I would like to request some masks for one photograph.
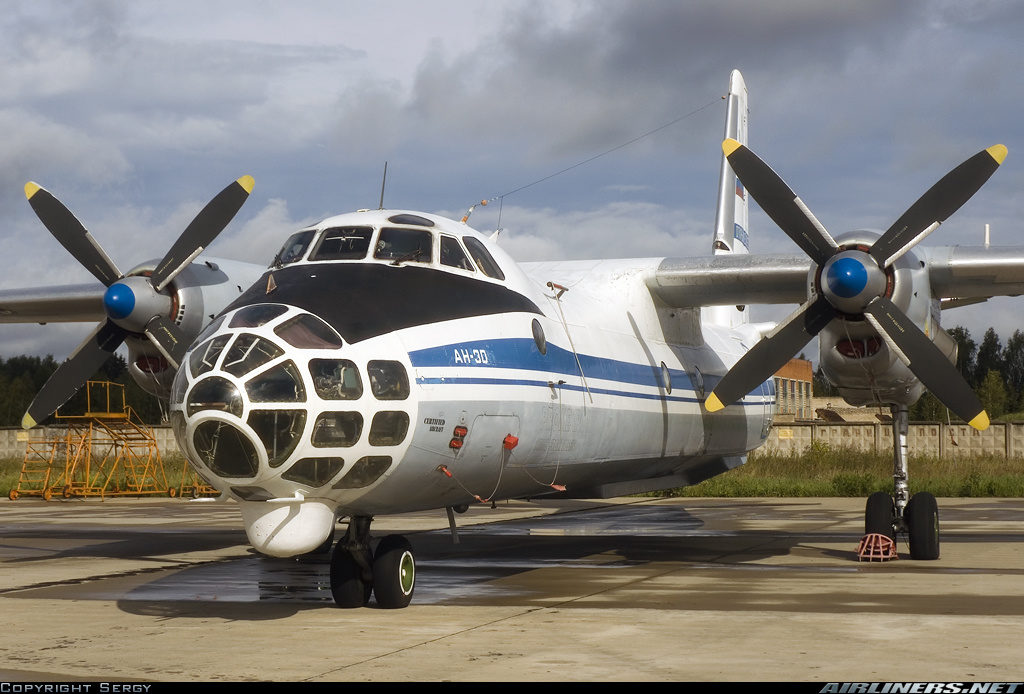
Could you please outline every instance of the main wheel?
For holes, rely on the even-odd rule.
[[[376,550],[373,566],[374,593],[379,606],[386,609],[403,608],[410,603],[415,587],[415,560],[410,543],[402,536],[390,535],[382,539]]]
[[[867,500],[865,514],[865,534],[871,534],[875,533],[885,535],[895,540],[895,535],[893,524],[895,517],[895,507],[892,497],[885,492],[878,491],[871,494]]]
[[[340,607],[346,608],[363,607],[370,601],[372,584],[363,580],[363,574],[362,569],[348,549],[339,544],[335,546],[331,557],[330,576],[331,591],[336,604]],[[370,561],[369,551],[365,560]]]
[[[939,522],[937,503],[935,498],[930,492],[919,492],[911,497],[906,509],[906,517],[909,533],[909,541],[911,558],[923,560],[934,560],[939,558],[940,551]]]

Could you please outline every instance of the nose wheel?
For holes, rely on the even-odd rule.
[[[349,608],[367,606],[373,594],[379,607],[386,609],[404,608],[410,603],[415,589],[416,563],[411,544],[402,535],[388,535],[379,542],[375,552],[371,552],[369,531],[372,517],[356,516],[350,519],[347,533],[335,546],[331,556],[330,581],[332,595],[338,607]]]
[[[894,460],[894,496],[884,492],[875,492],[868,497],[865,512],[865,535],[875,533],[885,535],[895,540],[898,532],[907,533],[911,559],[934,560],[940,557],[940,534],[937,501],[931,493],[922,491],[910,496],[908,482],[908,460],[907,435],[909,426],[907,406],[891,406],[893,426]]]

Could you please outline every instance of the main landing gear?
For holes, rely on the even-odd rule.
[[[894,471],[893,475],[895,492],[893,496],[883,492],[875,492],[868,497],[865,514],[865,534],[878,533],[895,540],[898,533],[904,533],[908,536],[911,558],[925,560],[939,559],[940,550],[938,509],[935,497],[929,492],[919,492],[910,497],[908,482],[908,455],[907,451],[908,415],[907,406],[890,407],[893,423]]]
[[[380,540],[375,551],[371,552],[369,532],[372,516],[355,516],[350,518],[346,534],[335,546],[331,557],[330,582],[333,597],[338,606],[348,608],[366,606],[373,594],[379,607],[390,609],[406,607],[410,602],[414,591],[416,570],[415,560],[411,545],[405,537],[400,535],[389,535]]]

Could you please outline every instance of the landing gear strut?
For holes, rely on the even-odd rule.
[[[894,496],[877,491],[868,497],[865,514],[865,534],[878,533],[894,539],[898,533],[907,533],[912,559],[933,560],[939,558],[939,520],[936,498],[929,492],[919,492],[911,497],[909,493],[908,476],[908,457],[907,436],[909,427],[908,410],[906,405],[895,405],[890,408],[893,424],[894,470]]]
[[[336,544],[331,557],[330,578],[331,591],[337,606],[346,608],[361,607],[369,603],[371,595],[375,595],[378,606],[387,609],[406,607],[410,602],[415,588],[416,562],[410,543],[402,535],[388,535],[379,542],[375,552],[371,552],[369,532],[372,516],[354,516],[350,518],[345,536]]]

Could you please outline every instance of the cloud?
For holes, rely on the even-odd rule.
[[[196,1],[160,5],[110,0],[88,3],[14,2],[0,18],[0,231],[8,253],[0,286],[26,286],[90,278],[42,228],[23,199],[22,184],[36,179],[66,202],[121,265],[161,255],[205,202],[230,181],[247,172],[258,181],[254,195],[209,251],[265,263],[289,233],[324,216],[378,204],[382,166],[389,162],[386,204],[460,216],[475,200],[495,199],[470,222],[479,228],[507,227],[500,240],[515,257],[524,260],[704,254],[713,220],[724,109],[720,98],[732,67],[743,69],[751,93],[750,145],[784,177],[833,233],[861,227],[884,228],[945,172],[983,147],[1000,141],[1011,149],[1007,163],[976,196],[927,240],[929,244],[976,242],[988,222],[998,243],[1024,243],[1019,231],[1024,168],[1015,163],[1024,147],[1016,69],[1023,57],[1024,5],[1004,0],[829,3],[789,0],[762,5],[732,0],[543,3],[495,0],[482,12],[478,3],[346,2],[271,3],[254,10]],[[750,227],[754,251],[795,251],[797,247],[755,208]],[[1009,314],[985,304],[969,315],[1009,321]]]

